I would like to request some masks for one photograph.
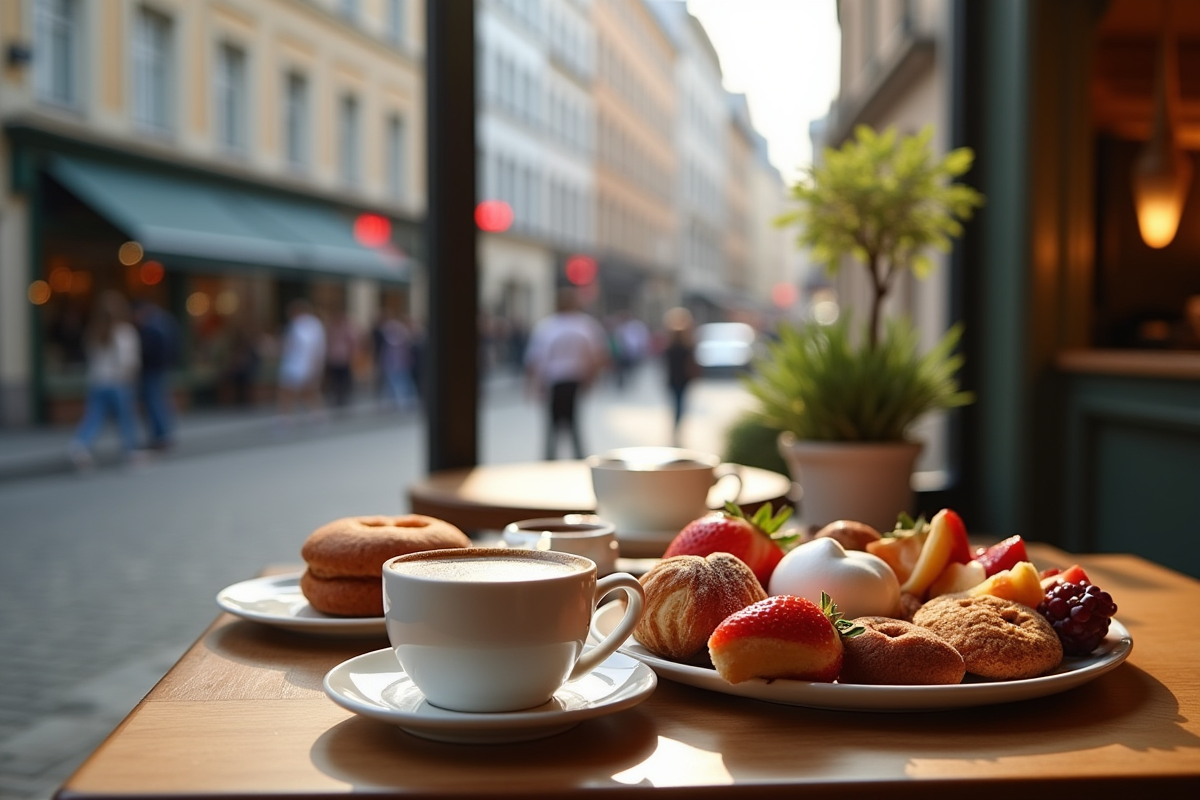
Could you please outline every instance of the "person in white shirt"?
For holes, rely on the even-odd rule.
[[[583,458],[584,454],[577,418],[578,396],[606,366],[608,359],[607,335],[600,323],[582,310],[575,290],[567,288],[559,291],[556,313],[540,321],[532,331],[526,352],[525,363],[529,387],[548,398],[549,427],[545,447],[545,460],[553,460],[556,456],[559,433],[568,432],[576,459]]]
[[[68,454],[73,463],[81,469],[90,467],[95,462],[90,448],[110,415],[117,424],[123,456],[129,461],[137,458],[134,386],[140,367],[140,343],[137,331],[129,321],[130,316],[129,305],[125,297],[114,291],[105,291],[98,297],[84,337],[87,375],[87,393],[84,415],[74,435]]]
[[[314,415],[323,415],[324,406],[321,394],[321,379],[325,367],[326,347],[326,336],[324,326],[315,314],[311,303],[307,299],[299,298],[292,301],[288,307],[289,323],[284,334],[280,356],[278,381],[280,413],[285,417],[293,413],[298,404],[302,404]]]

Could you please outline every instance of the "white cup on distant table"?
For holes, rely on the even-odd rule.
[[[392,558],[383,564],[384,610],[388,636],[401,667],[430,704],[459,712],[509,712],[545,705],[565,682],[582,677],[600,665],[629,637],[641,616],[645,593],[635,577],[621,572],[597,579],[596,563],[584,557],[554,551],[505,549],[492,547],[425,551]],[[623,619],[610,636],[585,652],[590,622],[599,599],[614,590],[624,590],[628,603]]]
[[[737,464],[723,464],[718,456],[698,451],[667,447],[631,447],[617,449],[589,457],[588,461],[599,515],[613,522],[621,536],[643,533],[677,532],[689,522],[709,512],[708,500],[711,489],[722,479],[732,478],[736,485],[728,495],[729,501],[735,501],[741,492],[742,482]]]
[[[596,515],[571,514],[560,517],[550,517],[517,521],[506,526],[501,537],[505,547],[519,549],[544,550],[569,553],[587,558],[596,562],[599,577],[615,572],[619,550],[614,524]]]

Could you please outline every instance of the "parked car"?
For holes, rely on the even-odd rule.
[[[755,354],[756,333],[753,327],[745,323],[734,322],[700,324],[696,330],[695,360],[705,374],[712,375],[736,374],[748,368]]]

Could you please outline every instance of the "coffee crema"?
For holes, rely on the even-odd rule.
[[[454,558],[402,561],[391,564],[390,568],[400,574],[432,580],[455,582],[517,582],[560,577],[584,571],[588,566],[584,563],[566,562],[526,558],[502,557],[479,557],[475,558]]]

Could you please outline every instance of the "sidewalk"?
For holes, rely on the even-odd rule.
[[[326,418],[319,421],[298,418],[285,422],[271,406],[235,409],[204,409],[182,413],[178,416],[174,447],[168,452],[150,456],[167,459],[331,434],[339,434],[421,418],[421,409],[398,410],[373,398],[360,396],[345,408],[330,410]],[[72,472],[76,469],[66,454],[75,426],[41,426],[24,429],[0,429],[0,482]],[[98,470],[121,466],[119,444],[114,425],[109,423],[99,437],[93,449]],[[520,386],[520,376],[502,373],[487,377],[484,384],[484,399],[513,391]]]

